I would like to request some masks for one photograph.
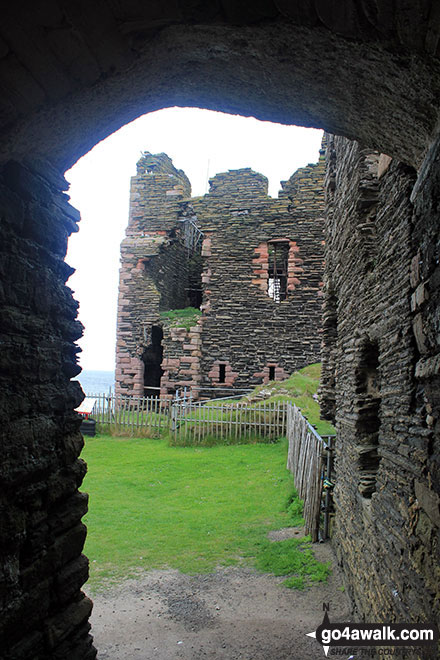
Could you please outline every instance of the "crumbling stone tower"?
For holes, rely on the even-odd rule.
[[[277,199],[268,197],[266,178],[248,168],[220,174],[211,179],[209,194],[191,199],[189,182],[183,172],[175,169],[167,155],[144,154],[137,166],[137,174],[132,180],[129,223],[126,238],[122,241],[117,341],[116,388],[118,393],[134,394],[159,393],[170,395],[183,386],[191,389],[194,397],[217,395],[240,390],[270,380],[283,379],[296,369],[320,359],[320,327],[324,200],[323,193],[324,157],[322,152],[319,162],[299,170],[285,183]],[[190,305],[200,307],[201,312],[189,329],[171,324],[160,314],[167,310],[184,308]]]
[[[151,155],[147,153],[137,162],[137,173],[131,182],[129,220],[125,238],[121,245],[121,263],[118,308],[116,363],[116,392],[144,395],[144,352],[150,347],[150,365],[160,373],[160,352],[161,330],[158,324],[160,309],[186,307],[185,287],[187,267],[186,253],[183,244],[176,238],[177,228],[176,219],[179,212],[179,202],[191,194],[190,182],[182,171],[176,170],[166,154]]]

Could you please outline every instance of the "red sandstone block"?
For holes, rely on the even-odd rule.
[[[169,368],[175,367],[173,368],[178,368],[180,365],[180,359],[176,358],[166,358],[162,363],[163,364],[167,364],[165,365]]]
[[[183,361],[188,363],[190,364],[194,364],[199,362],[200,361],[196,358],[198,357],[186,356],[184,356]]]

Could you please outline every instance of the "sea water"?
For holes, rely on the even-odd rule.
[[[114,393],[114,371],[104,371],[84,370],[73,380],[79,380],[83,390],[86,395],[95,394],[107,394],[110,390]]]

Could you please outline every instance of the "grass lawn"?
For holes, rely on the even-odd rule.
[[[91,573],[89,588],[96,589],[110,581],[115,582],[126,576],[134,576],[139,569],[169,567],[192,573],[212,571],[216,566],[255,560],[269,545],[266,535],[268,530],[299,523],[299,515],[292,519],[286,511],[293,489],[292,477],[286,469],[286,443],[201,447],[170,447],[165,439],[124,439],[107,436],[87,438],[83,454],[89,470],[82,488],[90,494],[89,512],[85,518],[88,530],[85,552],[90,559]]]

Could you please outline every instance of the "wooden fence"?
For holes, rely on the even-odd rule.
[[[256,438],[275,439],[286,434],[286,402],[280,402],[249,404],[242,402],[220,401],[212,400],[206,403],[187,401],[178,401],[173,403],[171,410],[171,427],[173,434],[174,443],[179,445],[203,443],[209,435],[232,443],[240,443],[243,439]]]
[[[169,402],[157,396],[150,397],[118,396],[111,394],[88,394],[87,398],[95,400],[91,416],[103,431],[107,427],[111,432],[134,435],[149,435],[169,426]]]
[[[318,540],[321,515],[323,483],[326,475],[328,484],[331,475],[325,472],[331,463],[327,459],[326,452],[331,450],[330,438],[325,441],[308,422],[297,407],[289,403],[287,407],[287,424],[288,452],[287,467],[293,474],[295,487],[304,504],[305,533],[310,535],[314,543]],[[324,538],[326,537],[328,528],[328,510],[330,505],[326,496],[326,511],[327,519],[324,523]]]

